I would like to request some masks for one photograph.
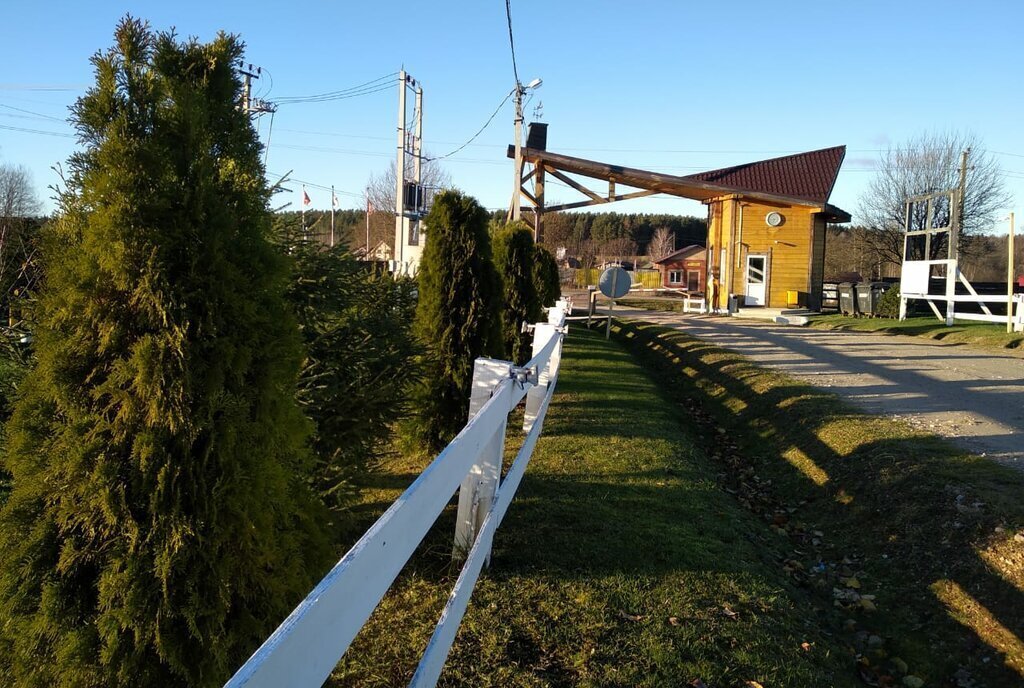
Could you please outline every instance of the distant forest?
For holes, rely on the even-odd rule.
[[[652,236],[660,228],[665,228],[674,235],[676,248],[696,243],[703,244],[708,233],[705,218],[680,215],[606,212],[602,213],[552,213],[544,217],[544,243],[550,248],[567,247],[572,254],[585,246],[599,254],[634,255],[647,255]],[[335,241],[344,242],[354,249],[366,245],[367,227],[365,210],[340,210],[335,213]],[[389,212],[373,212],[370,217],[369,230],[371,247],[383,241],[392,246],[394,239],[394,215]],[[317,211],[306,212],[306,224],[311,234],[326,243],[330,242],[330,211]],[[301,212],[290,211],[275,213],[275,223],[288,223],[298,226],[302,216]],[[505,211],[496,211],[492,213],[492,219],[504,221]]]

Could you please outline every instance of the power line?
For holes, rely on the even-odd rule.
[[[517,69],[513,35],[511,15],[510,0],[505,0],[506,9],[506,13],[511,54],[516,87],[518,88],[520,83]]]
[[[325,102],[372,94],[382,90],[391,89],[391,84],[385,82],[394,78],[398,72],[394,72],[355,86],[328,92],[299,96],[285,96],[274,99],[278,104],[287,104],[311,102]]]
[[[0,125],[0,129],[44,135],[67,138],[75,138],[75,134],[41,130],[4,125]]]
[[[509,99],[514,91],[510,91],[504,98],[499,105],[490,116],[484,124],[471,138],[454,150],[444,155],[432,158],[427,158],[427,161],[434,161],[444,159],[452,156],[459,152],[471,144],[490,124],[494,119],[498,113]]]
[[[0,107],[19,112],[31,115],[34,115],[40,118],[65,123],[65,120],[61,118],[52,116],[37,112],[15,107],[0,103]]]

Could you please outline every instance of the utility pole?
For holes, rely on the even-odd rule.
[[[413,146],[415,194],[414,203],[416,213],[411,222],[415,223],[414,234],[418,245],[420,239],[420,219],[421,203],[423,199],[420,198],[422,186],[422,161],[421,157],[422,145],[423,92],[421,85],[417,85],[415,91],[415,117]]]
[[[522,105],[522,99],[525,89],[518,81],[515,86],[514,97],[515,111],[514,130],[514,152],[515,150],[513,189],[510,211],[508,217],[508,221],[518,221],[521,217],[521,198],[520,193],[522,181],[522,170],[523,166],[521,149],[523,116]]]
[[[335,247],[335,218],[336,198],[333,184],[331,187],[331,214],[330,237],[330,246]]]
[[[397,273],[402,270],[402,264],[404,260],[404,220],[405,216],[404,207],[405,165],[406,141],[406,93],[408,76],[403,68],[398,76],[399,96],[396,173],[396,186],[395,209],[396,214],[395,247],[394,259]]]

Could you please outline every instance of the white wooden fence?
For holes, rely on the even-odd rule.
[[[454,493],[459,487],[459,500],[454,549],[456,557],[466,560],[410,685],[420,687],[436,685],[482,567],[488,562],[493,538],[517,490],[538,439],[558,375],[566,315],[572,309],[568,300],[561,300],[548,312],[548,322],[534,325],[533,358],[523,367],[492,359],[476,359],[468,424],[333,568],[225,685],[231,688],[321,687]],[[508,415],[525,396],[526,404],[523,428],[526,438],[504,480],[500,476]]]

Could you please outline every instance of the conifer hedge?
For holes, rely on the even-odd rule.
[[[538,299],[542,307],[552,307],[561,296],[559,268],[555,257],[545,247],[537,245],[535,249],[533,268],[533,277]]]
[[[238,39],[223,34],[208,44],[151,31],[143,22],[126,17],[116,29],[114,47],[93,57],[95,83],[72,109],[83,151],[73,157],[58,219],[46,240],[46,280],[37,311],[36,365],[26,378],[6,432],[3,463],[13,476],[13,489],[0,512],[0,684],[24,686],[211,686],[221,684],[298,602],[323,570],[325,549],[317,527],[319,504],[308,485],[310,425],[294,400],[303,344],[286,300],[287,262],[269,240],[268,191],[260,161],[260,145],[247,115],[238,108],[242,86],[233,68],[244,52]]]
[[[541,311],[533,275],[535,252],[532,231],[522,221],[507,224],[495,234],[494,261],[502,284],[502,334],[506,355],[517,364],[523,364],[531,358],[533,335],[522,330],[523,323],[533,324],[540,319]]]
[[[418,274],[418,297],[414,333],[424,349],[420,381],[413,390],[416,420],[409,426],[413,437],[427,451],[438,451],[454,437],[467,420],[474,359],[481,356],[502,357],[504,350],[501,337],[500,284],[493,264],[487,213],[476,200],[457,191],[444,191],[436,196],[431,210],[425,220],[427,239]]]

